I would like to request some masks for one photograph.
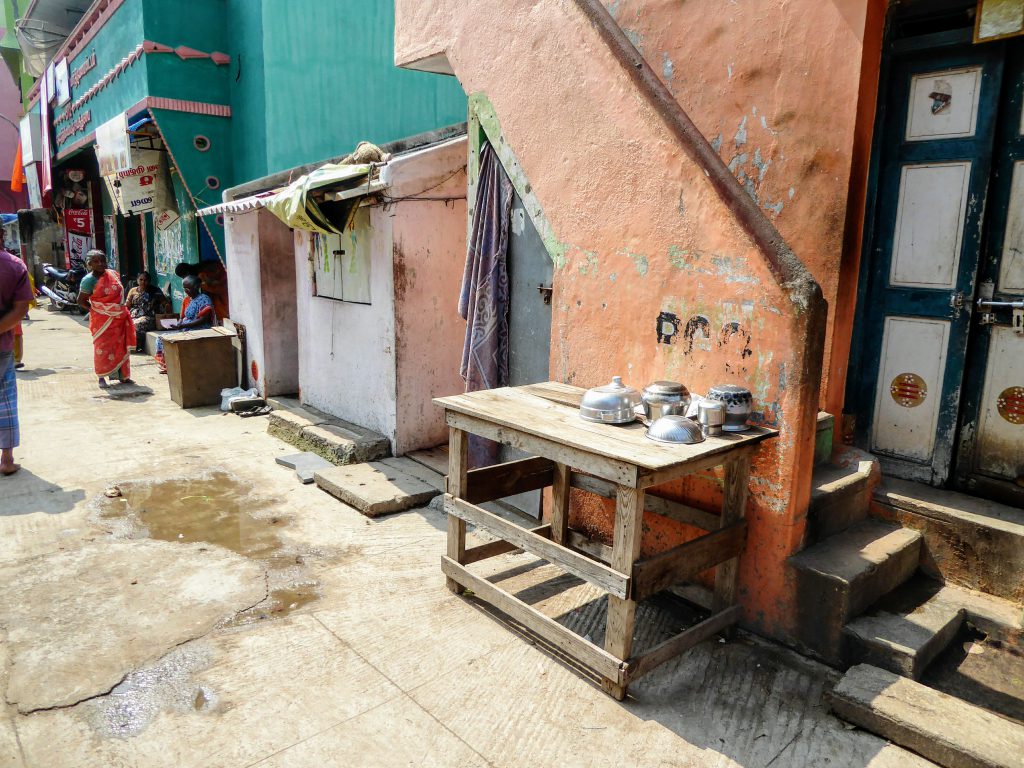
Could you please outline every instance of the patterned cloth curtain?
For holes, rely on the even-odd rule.
[[[509,237],[509,227],[513,197],[513,187],[490,143],[483,143],[480,155],[480,170],[475,202],[473,226],[469,244],[459,304],[460,315],[467,320],[467,326],[460,374],[466,382],[466,392],[505,386],[508,382],[508,320],[509,286],[506,262]]]
[[[491,145],[485,142],[482,146],[472,232],[469,244],[459,303],[459,313],[467,322],[460,374],[466,382],[466,392],[506,386],[509,381],[509,340],[508,325],[509,291],[507,260],[513,186]],[[479,436],[469,436],[469,464],[472,469],[497,463],[500,455],[500,445]]]

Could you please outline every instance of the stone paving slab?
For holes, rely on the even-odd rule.
[[[269,415],[267,432],[287,442],[291,442],[298,438],[303,429],[327,423],[329,417],[302,408],[287,410],[275,410]]]
[[[430,485],[442,493],[445,491],[445,476],[407,457],[391,457],[380,459],[380,463],[417,478]]]
[[[276,463],[294,470],[297,478],[304,484],[314,483],[314,475],[316,471],[333,466],[333,464],[317,454],[310,452],[276,457]]]
[[[852,667],[827,697],[832,710],[844,719],[909,749],[947,768],[1022,768],[1024,764],[1024,727],[982,709],[893,673],[865,664]]]
[[[426,504],[438,493],[438,489],[418,478],[393,467],[379,462],[366,463],[335,467],[316,472],[314,476],[316,485],[369,517],[401,511]]]

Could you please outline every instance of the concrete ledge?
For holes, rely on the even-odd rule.
[[[269,415],[267,430],[269,434],[291,443],[298,438],[303,429],[327,423],[330,418],[325,414],[300,408],[287,410],[275,410]]]
[[[865,519],[868,515],[871,492],[871,464],[866,467],[855,464],[850,466],[823,465],[814,469],[810,502],[808,512],[808,541],[812,543],[821,541]]]
[[[826,694],[826,699],[833,712],[843,719],[907,748],[947,768],[1021,768],[1024,764],[1024,727],[973,705],[890,672],[868,665],[858,665],[850,669],[833,691]]]
[[[375,460],[387,456],[390,452],[390,444],[384,437],[352,425],[341,426],[335,423],[327,423],[303,428],[294,445],[317,454],[334,464],[340,465],[353,464]]]
[[[887,478],[874,493],[872,511],[877,516],[920,531],[924,538],[923,570],[942,580],[1024,604],[1024,512],[1001,504],[919,484]]]

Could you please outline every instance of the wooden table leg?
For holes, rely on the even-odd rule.
[[[552,507],[551,520],[552,538],[556,543],[565,545],[567,541],[569,510],[571,472],[569,467],[560,463],[555,463],[552,491]]]
[[[725,528],[741,520],[745,515],[751,459],[749,454],[745,454],[726,463],[724,469],[724,493],[723,510],[720,527]],[[738,577],[739,557],[735,557],[716,566],[713,605],[713,612],[718,612],[735,604]]]
[[[611,567],[623,574],[632,574],[633,566],[639,554],[641,545],[644,501],[644,491],[640,489],[618,486],[616,499],[615,522]],[[625,660],[631,656],[636,606],[634,599],[621,599],[609,594],[605,644],[605,650],[620,659]],[[601,686],[617,699],[622,701],[626,694],[626,686],[605,679]]]
[[[463,498],[467,487],[468,467],[468,437],[465,431],[452,427],[449,436],[449,472],[447,482],[447,492],[457,498]],[[464,564],[466,544],[466,525],[465,521],[449,513],[447,519],[447,556],[459,564]],[[461,594],[465,591],[463,587],[450,577],[446,577],[446,586],[456,594]]]

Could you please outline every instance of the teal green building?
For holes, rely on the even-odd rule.
[[[37,113],[51,137],[53,187],[43,203],[61,207],[68,173],[91,182],[95,242],[117,253],[123,274],[146,268],[178,299],[181,283],[172,275],[175,262],[217,258],[226,261],[223,217],[197,215],[196,210],[218,203],[224,189],[284,169],[345,154],[363,139],[379,144],[466,120],[466,99],[456,80],[396,68],[393,63],[394,4],[388,0],[97,0],[89,6],[50,63],[56,70],[55,90],[65,92],[43,105],[44,77],[34,80],[19,72],[27,110]],[[118,216],[109,189],[101,180],[95,158],[96,128],[124,113],[132,147],[155,148],[166,154],[169,184],[180,218],[160,228],[154,213]],[[18,67],[17,53],[8,34],[0,46],[8,66]],[[46,0],[36,0],[34,13],[46,9]]]

